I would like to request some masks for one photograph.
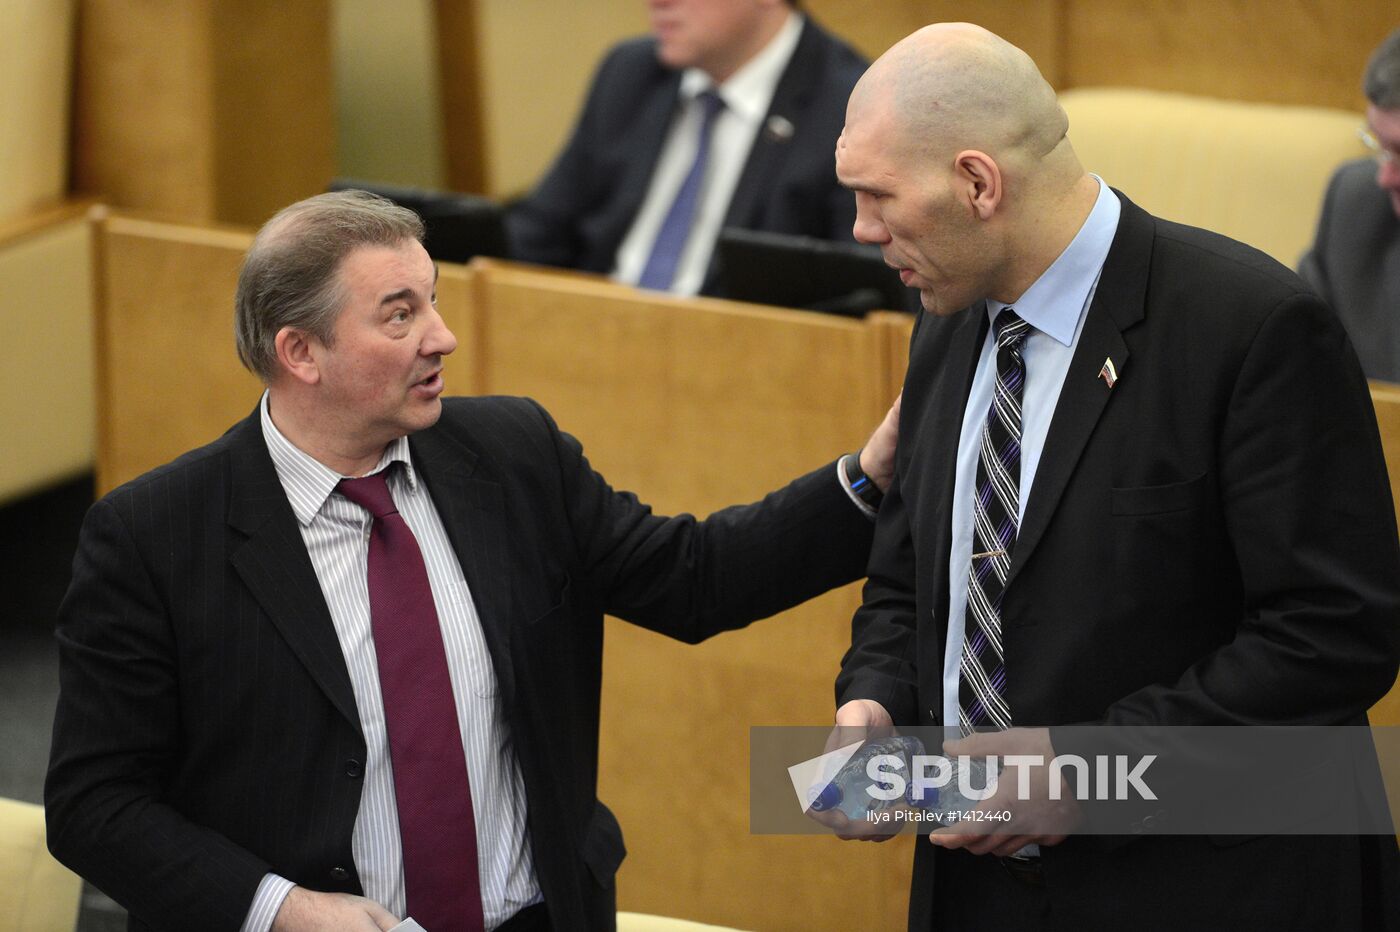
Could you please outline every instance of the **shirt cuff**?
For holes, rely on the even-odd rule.
[[[241,932],[268,932],[286,896],[296,884],[273,873],[267,873],[261,881],[247,916],[241,928]]]
[[[851,500],[870,520],[875,521],[878,512],[861,499],[851,487],[845,467],[847,459],[856,454],[847,454],[838,459],[836,466],[837,476],[841,486]]]

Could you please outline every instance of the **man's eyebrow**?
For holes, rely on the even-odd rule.
[[[878,194],[882,192],[880,188],[864,182],[849,182],[841,181],[838,177],[838,182],[839,186],[854,193],[859,193]]]
[[[379,303],[381,306],[387,304],[400,300],[406,300],[414,298],[416,294],[415,290],[410,287],[406,287],[384,295]],[[440,270],[435,262],[434,267],[433,291],[435,292],[437,282],[438,282]]]
[[[410,287],[406,287],[387,294],[381,298],[379,305],[382,306],[402,300],[412,300],[418,296],[416,290]]]

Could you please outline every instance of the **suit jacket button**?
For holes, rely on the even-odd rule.
[[[346,762],[345,772],[348,777],[353,778],[357,778],[363,773],[361,762],[351,759]]]
[[[337,866],[331,869],[330,874],[331,878],[338,883],[342,883],[349,879],[349,873],[345,868]]]

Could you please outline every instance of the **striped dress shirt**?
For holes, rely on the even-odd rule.
[[[468,769],[475,817],[485,928],[492,929],[541,897],[528,845],[525,792],[498,694],[497,681],[477,613],[461,568],[430,495],[413,468],[407,437],[401,437],[386,448],[372,475],[399,461],[403,467],[390,473],[388,483],[394,502],[418,541],[425,562],[442,633]],[[281,483],[289,499],[322,590],[347,665],[367,750],[361,799],[352,841],[353,858],[366,897],[379,903],[395,915],[404,918],[406,899],[393,777],[371,625],[367,575],[371,514],[334,491],[342,476],[299,449],[280,433],[270,417],[269,398],[265,392],[260,406],[263,435]],[[270,872],[261,883],[242,929],[246,932],[267,932],[293,882]]]

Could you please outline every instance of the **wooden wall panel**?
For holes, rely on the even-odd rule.
[[[90,471],[95,450],[94,433],[91,248],[83,204],[50,211],[41,216],[0,225],[0,305],[5,323],[4,361],[0,368],[0,475],[0,503]]]
[[[80,6],[74,130],[74,187],[119,207],[143,209],[185,221],[258,224],[287,203],[322,190],[334,173],[328,0],[284,4],[268,0],[83,0]]]
[[[542,175],[564,143],[578,113],[592,75],[605,52],[617,41],[646,31],[645,5],[639,0],[590,0],[586,4],[568,0],[476,0],[483,121],[481,137],[476,142],[485,155],[484,192],[503,197],[527,190]]]
[[[882,367],[885,374],[886,391],[891,400],[902,391],[908,360],[909,347],[915,321],[911,315],[888,312],[880,312],[869,317],[868,321],[876,330],[882,354]]]
[[[116,206],[153,209],[195,221],[214,218],[213,140],[206,131],[212,120],[212,70],[207,53],[207,25],[198,3],[84,0],[79,6],[74,129],[74,187],[100,196]]]
[[[214,63],[212,117],[215,194],[213,219],[217,221],[259,226],[285,205],[325,190],[336,172],[329,0],[211,0],[211,32]]]
[[[1060,64],[1060,38],[1061,0],[911,0],[875,0],[865,3],[851,3],[846,0],[806,0],[803,6],[823,25],[852,44],[872,61],[896,42],[925,25],[938,22],[963,21],[982,25],[1025,50],[1037,63],[1048,81],[1057,84]]]
[[[234,290],[238,269],[251,237],[245,234],[175,226],[116,217],[100,221],[95,234],[98,283],[98,495],[216,437],[252,410],[261,392],[261,383],[241,367],[234,348],[232,318]]]
[[[712,301],[671,299],[597,281],[498,267],[478,279],[488,338],[489,391],[535,396],[583,443],[592,463],[616,486],[633,490],[663,513],[698,512],[753,498],[863,442],[888,403],[874,330],[853,321]],[[844,845],[827,838],[754,836],[748,833],[748,729],[755,724],[820,724],[831,719],[833,682],[860,591],[853,585],[745,630],[690,647],[613,620],[607,629],[600,796],[619,814],[630,852],[619,877],[619,907],[753,929],[837,930],[898,927],[904,914],[909,874],[908,841],[887,845]]]
[[[435,0],[433,5],[438,44],[437,55],[442,113],[443,143],[447,189],[468,192],[483,192],[488,190],[485,144],[488,134],[485,119],[483,94],[481,30],[479,24],[479,4],[474,0]]]
[[[1064,0],[1066,7],[1062,86],[1132,86],[1236,99],[1361,109],[1360,81],[1365,62],[1380,40],[1400,23],[1400,11],[1392,0],[1285,0],[1261,4],[1252,0]]]
[[[68,161],[71,88],[74,54],[73,41],[76,0],[11,0],[0,4],[0,125],[6,128],[0,136],[0,222],[61,201],[68,190]]]
[[[435,189],[447,187],[443,141],[445,133],[471,121],[466,112],[454,106],[454,121],[445,128],[442,95],[460,87],[475,88],[476,81],[447,81],[439,67],[439,32],[435,19],[435,0],[331,0],[336,131],[336,176]],[[451,64],[469,57],[459,48],[448,50]]]

